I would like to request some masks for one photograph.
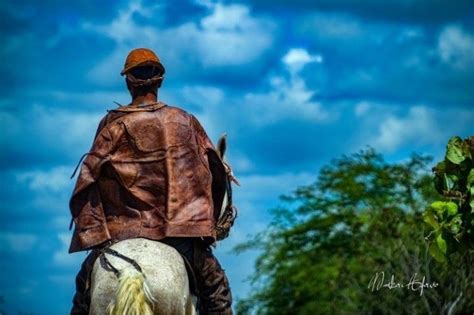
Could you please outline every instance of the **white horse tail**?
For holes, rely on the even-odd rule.
[[[153,315],[154,302],[156,302],[151,293],[144,275],[139,271],[133,268],[127,268],[121,271],[118,279],[119,283],[115,296],[115,300],[110,303],[108,307],[108,315]]]

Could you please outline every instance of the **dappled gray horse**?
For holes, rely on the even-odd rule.
[[[173,248],[160,242],[141,238],[136,238],[122,241],[112,245],[111,249],[136,262],[140,268],[135,267],[130,261],[107,253],[103,254],[105,258],[98,258],[94,265],[91,277],[91,298],[90,315],[118,314],[123,315],[188,315],[195,314],[196,298],[191,294],[185,264],[180,254]]]

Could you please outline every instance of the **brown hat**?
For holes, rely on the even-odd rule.
[[[138,48],[131,51],[130,52],[127,57],[125,63],[123,70],[121,71],[121,75],[123,75],[130,70],[134,68],[139,66],[150,65],[154,65],[160,68],[162,73],[160,74],[165,74],[165,69],[157,55],[151,50],[146,48]]]

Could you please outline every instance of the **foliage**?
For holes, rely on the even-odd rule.
[[[430,232],[427,237],[431,241],[430,250],[431,255],[439,262],[445,262],[451,253],[460,251],[463,252],[468,248],[473,248],[474,242],[474,136],[464,140],[457,136],[450,139],[447,145],[445,159],[437,164],[433,169],[435,176],[435,187],[443,199],[433,202],[426,210],[423,215],[424,220],[430,228]]]
[[[434,314],[474,310],[473,301],[468,298],[474,296],[473,283],[473,274],[465,261],[473,261],[471,252],[451,257],[456,269],[450,269],[443,264],[433,264],[424,237],[422,210],[428,202],[435,199],[437,194],[432,184],[432,179],[427,166],[432,160],[427,157],[414,155],[404,163],[389,164],[373,150],[369,149],[350,156],[343,156],[322,168],[316,182],[308,186],[298,188],[290,195],[281,197],[281,206],[273,211],[273,221],[266,231],[236,248],[237,252],[252,249],[261,250],[256,262],[256,270],[252,280],[253,294],[237,304],[237,314]],[[375,273],[384,271],[388,278],[393,274],[396,281],[406,283],[415,273],[421,277],[425,276],[427,281],[440,283],[436,289],[425,289],[422,295],[407,289],[394,289],[368,290],[368,284]],[[452,212],[452,204],[442,206]]]

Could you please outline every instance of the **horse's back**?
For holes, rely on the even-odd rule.
[[[111,246],[112,249],[136,261],[142,269],[145,276],[147,284],[154,299],[154,315],[163,314],[171,315],[186,314],[194,314],[194,307],[192,301],[186,269],[183,259],[175,249],[163,243],[140,238],[122,241]],[[100,258],[96,260],[91,277],[91,315],[102,315],[107,314],[106,309],[114,298],[118,287],[118,280],[114,273],[109,270],[105,270]],[[120,258],[109,254],[105,254],[112,266],[121,271],[125,269],[135,269],[130,263]]]

